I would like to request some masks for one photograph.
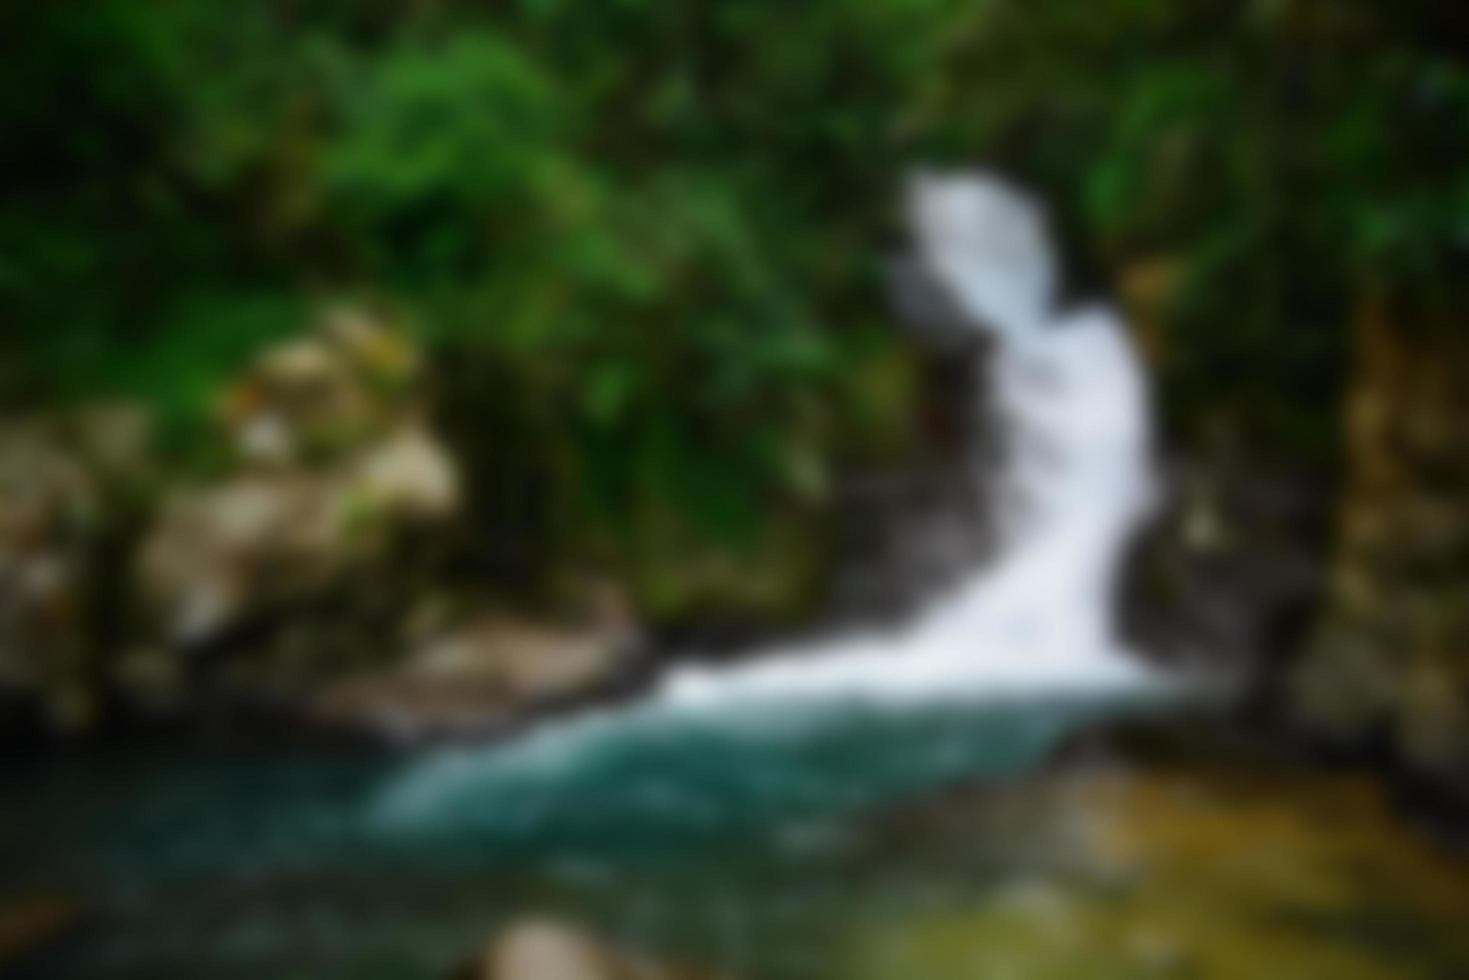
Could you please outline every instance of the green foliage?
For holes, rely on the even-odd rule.
[[[947,53],[943,84],[924,111],[954,146],[973,148],[1034,180],[1060,208],[1090,263],[1113,275],[1137,261],[1166,257],[1180,269],[1163,314],[1163,401],[1183,439],[1194,441],[1223,429],[1263,453],[1322,461],[1335,452],[1336,405],[1351,309],[1366,290],[1408,291],[1448,307],[1469,246],[1469,212],[1464,209],[1469,145],[1463,11],[1442,4],[1260,0],[1250,3],[1114,0],[1108,3],[987,3]]]
[[[1469,70],[1451,38],[1464,36],[1463,16],[1428,2],[1065,0],[1059,2],[883,0],[568,3],[563,0],[320,3],[85,0],[0,13],[0,116],[13,177],[0,197],[0,339],[26,368],[0,375],[10,394],[42,399],[110,388],[146,392],[186,429],[219,378],[325,294],[373,292],[411,311],[427,343],[492,368],[516,406],[488,406],[505,424],[481,431],[486,458],[522,459],[545,488],[545,548],[650,552],[653,566],[682,551],[760,552],[768,529],[793,520],[810,548],[836,467],[900,451],[916,398],[906,353],[881,326],[880,250],[904,169],[916,161],[991,162],[1017,173],[1052,199],[1080,266],[1106,279],[1137,261],[1167,256],[1182,272],[1164,311],[1166,402],[1186,439],[1223,420],[1268,450],[1325,453],[1349,304],[1367,286],[1447,293],[1469,233]]]

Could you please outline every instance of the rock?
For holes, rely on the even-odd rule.
[[[238,456],[247,463],[267,467],[298,465],[337,457],[382,436],[415,411],[408,393],[421,368],[417,353],[407,341],[367,313],[350,307],[329,312],[312,335],[278,344],[264,351],[223,397],[223,417]]]
[[[341,306],[327,312],[321,322],[321,333],[333,343],[369,381],[379,388],[404,389],[420,374],[423,361],[416,348],[406,341],[401,334],[389,328],[383,319],[359,307]]]
[[[34,706],[53,728],[68,731],[87,727],[96,716],[105,675],[105,660],[122,636],[121,621],[128,585],[115,574],[143,511],[155,467],[151,456],[149,415],[142,407],[120,403],[88,406],[52,415],[0,420],[0,699],[22,706],[32,718]]]
[[[457,474],[445,451],[424,431],[405,429],[328,469],[246,473],[216,485],[175,491],[162,505],[139,550],[137,569],[142,594],[174,642],[196,643],[279,601],[309,597],[336,583],[347,573],[372,571],[401,536],[431,533],[431,524],[447,522],[456,513],[460,498]]]
[[[291,703],[325,680],[400,656],[410,632],[407,613],[426,590],[433,556],[443,551],[464,500],[458,464],[425,422],[428,413],[413,389],[421,366],[416,350],[397,333],[364,312],[345,308],[330,312],[311,335],[272,346],[249,367],[223,398],[223,433],[234,450],[221,473],[202,483],[176,484],[161,495],[126,564],[137,597],[136,629],[110,667],[116,684],[138,705],[160,709],[187,704],[205,682],[220,696]],[[201,655],[181,662],[181,650]]]
[[[399,336],[361,312],[344,309],[329,314],[315,335],[280,344],[263,353],[227,395],[225,420],[240,466],[210,485],[175,489],[163,502],[142,543],[136,563],[138,583],[148,609],[173,644],[200,644],[285,602],[308,600],[351,576],[371,577],[405,538],[426,536],[455,516],[461,504],[460,476],[454,460],[422,422],[423,410],[407,397],[407,386],[418,370],[417,354]]]
[[[296,443],[292,430],[282,417],[268,413],[254,413],[237,423],[236,448],[242,458],[258,464],[273,466],[289,464],[296,452]]]
[[[1462,919],[1469,900],[1469,876],[1451,849],[1425,838],[1421,827],[1403,819],[1381,782],[1363,776],[1307,770],[1268,756],[1245,763],[1234,753],[1200,759],[1185,745],[1164,765],[1122,765],[1090,772],[1069,767],[1041,777],[977,787],[890,813],[876,843],[918,850],[921,866],[973,852],[977,841],[991,841],[996,850],[971,866],[986,869],[996,884],[965,898],[956,897],[848,926],[828,956],[826,975],[852,980],[979,978],[1179,978],[1310,977],[1336,980],[1434,975],[1435,965],[1469,955]],[[1389,920],[1412,924],[1412,937],[1386,955],[1357,929],[1337,931],[1313,927],[1322,922]],[[1209,726],[1185,722],[1178,736],[1185,742]],[[1290,928],[1265,910],[1290,910]]]
[[[179,712],[187,707],[188,690],[185,666],[175,652],[163,646],[145,646],[122,651],[112,669],[111,679],[117,690],[127,698],[130,704],[148,714],[165,715]]]
[[[1137,648],[1181,671],[1197,673],[1202,679],[1254,697],[1254,688],[1272,685],[1274,668],[1304,637],[1323,588],[1329,495],[1326,486],[1299,473],[1255,463],[1243,467],[1198,458],[1175,461],[1165,473],[1168,503],[1134,543],[1125,572],[1121,601],[1122,626]]]
[[[415,520],[430,521],[447,519],[457,511],[461,499],[460,482],[455,464],[443,447],[420,429],[404,428],[394,433],[381,443],[369,448],[355,464],[354,487],[378,512],[392,514]]]
[[[601,942],[575,926],[549,918],[526,918],[508,925],[487,945],[485,950],[454,975],[459,980],[719,980],[724,975],[632,955]]]
[[[583,934],[553,921],[531,919],[512,926],[494,943],[479,975],[486,980],[615,980],[620,974],[609,955]]]
[[[65,897],[35,897],[24,900],[0,903],[0,970],[36,952],[79,924],[83,914],[81,903]]]
[[[904,255],[889,259],[886,271],[886,282],[889,304],[895,312],[899,326],[920,340],[924,345],[953,357],[969,357],[981,343],[972,318],[941,280],[916,256]]]
[[[1117,284],[1119,297],[1134,328],[1134,336],[1148,365],[1159,366],[1165,364],[1170,353],[1167,346],[1167,326],[1171,306],[1183,280],[1183,262],[1176,255],[1156,255],[1130,261],[1117,271]]]
[[[246,476],[215,487],[177,492],[166,501],[139,549],[137,576],[142,595],[164,625],[170,641],[185,644],[200,642],[270,602],[326,586],[349,561],[349,537],[343,499],[331,480],[317,477],[288,475],[276,477]]]
[[[1347,474],[1337,519],[1326,608],[1308,647],[1289,677],[1296,714],[1308,727],[1330,740],[1386,748],[1398,761],[1462,803],[1469,804],[1469,670],[1463,655],[1469,644],[1469,450],[1469,420],[1464,393],[1469,390],[1469,344],[1457,326],[1401,320],[1386,302],[1364,303],[1356,327],[1356,367],[1347,402]]]
[[[230,396],[237,449],[245,459],[273,465],[299,461],[312,454],[320,455],[357,439],[371,427],[373,406],[369,397],[347,363],[327,344],[314,338],[293,341],[266,351]]]
[[[546,700],[586,690],[609,675],[616,666],[628,638],[598,629],[567,629],[512,616],[491,615],[480,619],[428,647],[409,661],[407,668],[416,677],[432,679],[456,679],[492,681],[517,700]]]
[[[313,702],[312,718],[331,727],[374,731],[400,739],[474,733],[498,729],[545,708],[606,690],[628,672],[636,649],[637,633],[628,620],[605,620],[578,625],[565,625],[504,613],[484,613],[431,638],[398,665],[388,669],[362,673],[330,686]]]
[[[13,547],[31,547],[43,543],[60,523],[84,521],[96,507],[96,488],[84,465],[59,437],[54,427],[36,419],[6,420],[0,427],[0,536]]]
[[[83,406],[64,422],[71,443],[88,466],[111,478],[133,479],[147,474],[154,464],[150,454],[153,429],[151,414],[141,405],[122,402]]]
[[[84,724],[91,716],[91,700],[86,682],[88,642],[85,617],[89,584],[88,552],[103,519],[103,498],[97,481],[54,426],[33,418],[0,424],[0,687],[43,703],[53,724],[69,728]]]

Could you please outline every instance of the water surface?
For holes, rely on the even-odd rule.
[[[856,711],[777,753],[757,741],[715,744],[691,738],[648,755],[584,759],[584,767],[520,783],[521,799],[502,781],[491,796],[458,798],[438,820],[409,820],[383,803],[401,788],[404,759],[150,754],[48,767],[5,779],[3,908],[62,901],[82,911],[81,925],[6,975],[41,978],[330,977],[411,980],[443,977],[499,925],[530,912],[568,917],[628,949],[770,980],[903,980],[935,978],[1430,978],[1469,977],[1469,867],[1400,819],[1371,780],[1290,770],[1036,768],[1036,763],[1096,706],[1071,705],[899,716]],[[742,778],[689,780],[715,752]]]

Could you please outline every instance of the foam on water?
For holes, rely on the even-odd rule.
[[[1150,689],[1162,681],[1119,646],[1111,619],[1119,554],[1153,499],[1148,398],[1142,371],[1119,318],[1103,306],[1057,312],[1055,252],[1034,202],[996,177],[972,174],[915,176],[909,191],[909,216],[918,262],[948,291],[974,327],[994,339],[990,396],[1006,443],[994,482],[1000,553],[914,621],[892,630],[765,651],[732,666],[679,668],[642,702],[556,723],[500,747],[451,751],[415,764],[385,795],[382,811],[396,822],[444,812],[470,787],[563,779],[613,752],[639,752],[692,734],[718,732],[725,740],[781,743],[856,704],[868,710],[910,711],[921,705],[1112,697]]]

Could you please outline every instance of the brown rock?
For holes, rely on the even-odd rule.
[[[632,955],[600,942],[574,926],[553,919],[527,918],[510,925],[488,944],[487,949],[456,975],[461,980],[719,980],[719,974]]]
[[[363,728],[400,738],[472,733],[498,728],[543,708],[606,690],[627,668],[636,648],[637,632],[631,621],[614,609],[597,610],[603,615],[580,625],[564,625],[507,613],[485,613],[439,633],[395,668],[356,675],[329,688],[316,699],[311,713],[319,721],[335,727]]]
[[[512,926],[492,945],[479,975],[487,980],[615,980],[620,974],[610,956],[583,934],[553,921],[531,919]]]
[[[411,659],[406,669],[417,678],[489,682],[519,701],[538,701],[584,691],[606,677],[617,666],[627,638],[597,627],[568,629],[508,615],[487,615],[433,644]]]
[[[1433,777],[1440,785],[1469,800],[1469,670],[1463,654],[1469,647],[1469,563],[1464,555],[1469,536],[1469,467],[1463,463],[1469,442],[1469,343],[1456,324],[1431,324],[1382,299],[1363,302],[1355,329],[1356,361],[1347,406],[1347,470],[1338,521],[1325,614],[1290,681],[1300,715],[1324,734],[1347,741],[1387,733],[1400,761]]]
[[[362,310],[344,308],[328,312],[314,334],[275,345],[262,353],[246,373],[223,395],[222,414],[239,457],[250,464],[270,467],[306,464],[334,459],[377,439],[415,412],[407,395],[421,368],[417,351],[402,337]]]
[[[369,448],[356,463],[351,488],[378,511],[416,520],[432,521],[446,519],[458,510],[461,494],[459,476],[454,462],[445,449],[420,429],[404,427],[382,442]]]
[[[140,548],[137,567],[139,584],[146,600],[161,617],[171,638],[184,643],[202,640],[273,599],[318,588],[330,582],[349,560],[349,536],[341,497],[329,478],[287,475],[278,477],[248,476],[209,489],[181,491],[166,501]]]
[[[0,904],[0,968],[38,950],[78,924],[82,917],[82,907],[74,900],[62,897],[34,897],[24,900]]]
[[[134,476],[146,470],[151,462],[149,455],[153,430],[151,415],[143,406],[121,402],[85,406],[74,413],[66,425],[70,441],[88,465],[109,477]]]
[[[91,699],[85,683],[87,640],[83,615],[88,587],[88,547],[103,520],[103,495],[96,479],[54,426],[32,419],[0,424],[0,686],[42,701],[53,721],[64,728],[84,724],[91,716]]]
[[[286,466],[244,473],[211,486],[178,490],[165,500],[140,545],[136,566],[140,592],[172,640],[187,643],[203,640],[280,600],[308,598],[352,572],[371,572],[399,534],[453,517],[461,497],[458,472],[446,451],[425,431],[407,426],[328,467]]]
[[[382,318],[360,307],[342,306],[327,312],[321,321],[321,334],[330,340],[370,381],[379,386],[400,387],[408,385],[420,372],[422,365],[418,351],[399,333],[389,328]]]

